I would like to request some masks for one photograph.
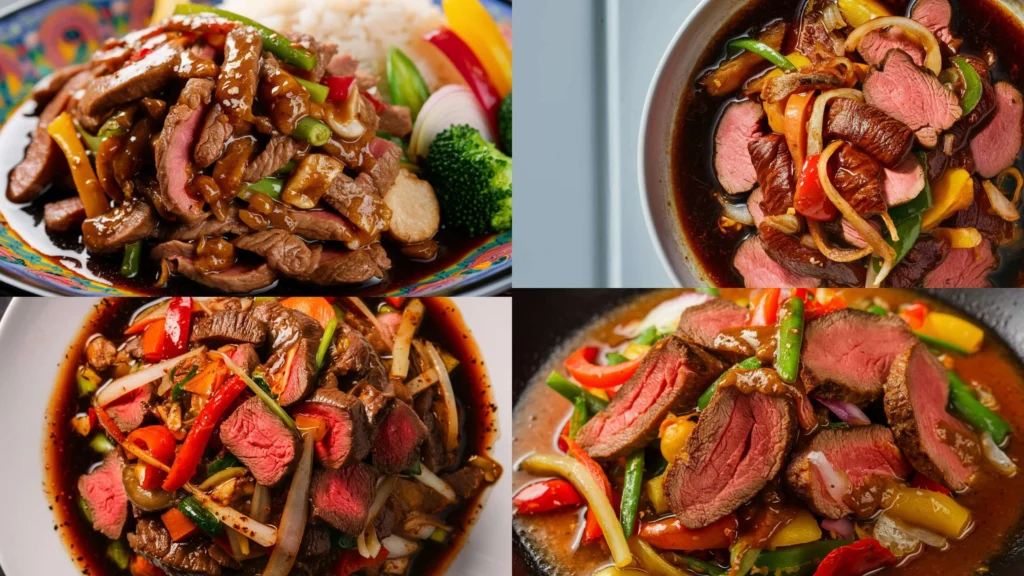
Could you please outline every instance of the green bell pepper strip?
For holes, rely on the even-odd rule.
[[[657,342],[659,339],[658,329],[654,326],[650,326],[639,334],[634,340],[634,342],[641,345],[650,346]]]
[[[105,455],[115,448],[114,444],[110,440],[105,434],[101,432],[93,436],[89,443],[90,448],[99,454]]]
[[[318,371],[322,364],[335,332],[337,325],[337,318],[331,318],[325,328],[323,336],[319,345],[316,357],[316,364]]]
[[[569,438],[575,440],[577,434],[580,428],[584,426],[589,419],[589,411],[587,407],[586,399],[581,395],[574,400],[574,409],[570,421]]]
[[[297,77],[294,79],[309,92],[311,101],[320,104],[324,103],[327,99],[329,91],[329,87],[319,84]]]
[[[291,135],[293,138],[308,142],[315,147],[320,147],[327,143],[330,139],[333,133],[330,127],[323,122],[312,117],[308,116],[299,121]]]
[[[141,260],[142,242],[139,241],[126,246],[124,255],[120,271],[122,276],[129,278],[133,278],[138,274]]]
[[[207,476],[209,477],[219,472],[229,468],[236,467],[241,465],[240,461],[233,454],[227,453],[226,455],[210,463],[207,467]]]
[[[255,193],[262,193],[270,197],[275,200],[279,200],[281,192],[285,184],[285,180],[278,178],[268,177],[251,184],[249,184],[238,193],[238,197],[243,200],[249,202]]]
[[[965,116],[973,112],[981,100],[983,93],[983,84],[980,76],[973,66],[963,57],[956,57],[951,60],[959,70],[965,82],[965,92],[961,100],[962,110]]]
[[[797,379],[799,373],[800,357],[804,332],[804,302],[802,298],[791,297],[783,305],[785,311],[778,328],[778,342],[775,362],[777,371],[781,379],[787,383],[794,383]]]
[[[880,316],[888,316],[889,312],[880,306],[876,305],[871,305],[866,311],[875,315]]]
[[[689,571],[699,575],[714,576],[725,576],[726,571],[715,565],[705,561],[692,557],[676,553],[671,557],[684,568]]]
[[[747,370],[753,370],[761,367],[761,363],[759,359],[755,357],[750,357],[730,368],[717,379],[713,383],[698,399],[698,410],[705,410],[719,384],[729,372],[736,369]]]
[[[922,219],[920,215],[915,215],[897,224],[896,228],[899,235],[899,241],[893,241],[886,233],[885,238],[886,242],[892,246],[896,254],[896,258],[893,264],[894,268],[905,257],[916,243],[922,231]],[[881,270],[882,262],[878,257],[872,257],[872,265],[876,274]]]
[[[923,152],[919,151],[914,153],[925,172],[925,186],[923,190],[916,198],[905,204],[891,208],[888,212],[893,221],[897,224],[906,220],[913,216],[922,214],[933,206],[933,198],[930,183],[927,177],[928,169],[928,163],[926,155]]]
[[[193,378],[194,378],[197,372],[198,366],[193,366],[184,379],[173,387],[171,395],[172,400],[176,401],[180,399],[184,392],[183,386],[189,382]],[[172,371],[170,376],[173,381],[175,367]]]
[[[95,155],[99,150],[100,145],[102,142],[101,138],[93,135],[88,132],[76,121],[73,123],[86,147]]]
[[[1002,445],[1012,430],[1009,424],[998,415],[978,401],[970,387],[954,372],[950,371],[949,376],[950,400],[957,413],[965,420],[976,428],[989,432],[997,445]]]
[[[430,92],[416,65],[399,48],[391,48],[388,53],[387,64],[387,75],[392,104],[409,107],[411,114],[412,120],[415,121],[420,110],[430,96]]]
[[[596,414],[607,407],[609,402],[593,394],[572,382],[557,372],[552,372],[546,382],[547,385],[571,402],[575,403],[575,399],[580,396],[584,397],[587,403],[588,410],[590,414]]]
[[[289,174],[294,171],[298,163],[294,160],[290,160],[283,166],[272,174],[275,176],[284,176]]]
[[[914,334],[923,342],[930,345],[954,351],[965,356],[972,354],[970,352],[956,345],[941,339],[915,331]]]
[[[641,449],[632,454],[627,460],[620,510],[620,519],[625,537],[630,538],[633,534],[641,497],[644,471],[644,450]]]
[[[781,548],[770,551],[763,551],[758,557],[754,564],[754,573],[767,576],[812,576],[823,559],[833,550],[851,544],[850,540],[820,540],[811,543]]]
[[[720,297],[720,292],[718,288],[699,288],[694,291],[697,293],[709,295],[715,297]]]
[[[83,497],[79,495],[77,499],[77,502],[79,509],[87,521],[91,524],[93,523],[93,517],[91,512],[88,507],[87,503]]]
[[[189,4],[181,4],[175,7],[174,13],[178,15],[194,15],[208,13],[215,14],[223,18],[252,27],[259,33],[263,41],[263,49],[289,64],[295,66],[305,71],[312,71],[316,66],[318,57],[302,47],[295,46],[291,39],[246,17],[224,10],[203,5]]]
[[[97,384],[84,376],[80,370],[76,375],[76,381],[79,397],[84,397],[96,391],[97,389]]]
[[[177,508],[190,520],[208,535],[214,538],[219,537],[223,530],[222,524],[213,513],[208,510],[200,503],[198,499],[190,495],[180,501]]]
[[[619,353],[612,352],[606,355],[607,362],[609,366],[613,366],[624,363],[630,361],[626,357]]]
[[[122,540],[117,540],[112,542],[107,546],[106,555],[120,570],[127,570],[131,556],[131,552],[127,544]]]
[[[793,72],[797,71],[797,67],[783,55],[766,44],[755,39],[749,38],[743,38],[729,42],[727,46],[729,50],[733,53],[739,50],[745,50],[758,55],[785,71]]]

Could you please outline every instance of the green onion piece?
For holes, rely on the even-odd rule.
[[[730,41],[727,46],[731,50],[737,50],[742,49],[758,55],[785,71],[793,72],[797,71],[797,67],[783,55],[766,44],[757,40],[750,38],[744,38]]]
[[[332,340],[337,326],[337,318],[331,318],[326,327],[317,352],[316,360],[317,370],[321,367],[325,356]]]
[[[140,266],[142,249],[142,241],[126,245],[120,273],[123,277],[132,278],[138,274]]]
[[[89,443],[90,448],[99,454],[105,455],[114,449],[115,446],[104,433],[100,432],[93,436]]]
[[[261,193],[266,195],[275,200],[279,200],[282,189],[283,190],[285,183],[283,179],[271,177],[267,177],[254,183],[249,184],[238,193],[238,197],[246,202],[250,201],[255,193]]]
[[[804,330],[804,303],[802,299],[797,297],[791,297],[784,303],[784,314],[778,329],[778,342],[776,354],[776,369],[781,379],[787,383],[794,383],[797,379],[799,373],[800,359]]]
[[[227,469],[239,466],[241,465],[240,461],[233,454],[227,453],[226,455],[210,463],[207,467],[207,476],[211,477],[220,472]]]
[[[753,548],[743,540],[739,540],[730,547],[730,565],[736,567],[735,576],[745,576],[750,572],[753,567],[755,562],[761,553],[761,549]]]
[[[673,559],[679,560],[683,568],[700,575],[713,576],[725,576],[726,571],[715,565],[700,559],[676,553],[673,555]]]
[[[175,7],[175,14],[182,15],[193,15],[207,13],[215,14],[223,18],[255,28],[259,33],[263,41],[264,49],[285,62],[306,71],[312,71],[316,66],[318,57],[305,49],[294,45],[289,38],[262,25],[255,21],[240,15],[224,10],[203,5],[189,4],[181,4]]]
[[[845,540],[821,540],[805,544],[785,547],[770,551],[762,551],[755,561],[753,573],[758,574],[783,575],[801,576],[805,574],[809,576],[813,574],[823,559],[831,552],[836,549],[853,543],[853,541]]]
[[[297,162],[294,160],[289,160],[286,164],[276,171],[274,173],[275,176],[284,176],[289,174],[294,171],[297,166]]]
[[[938,338],[916,331],[914,331],[915,335],[923,342],[930,345],[950,350],[965,356],[970,356],[970,352],[954,344]]]
[[[223,530],[222,524],[214,514],[205,508],[195,496],[189,495],[180,501],[177,508],[190,520],[208,535],[214,538],[219,537]]]
[[[120,570],[126,570],[129,564],[131,553],[129,548],[123,540],[117,540],[112,542],[107,546],[106,555]]]
[[[73,121],[74,125],[86,147],[94,154],[98,153],[102,140],[97,136],[95,136],[86,131],[77,121]]]
[[[399,48],[391,48],[388,53],[387,66],[387,75],[392,103],[396,105],[405,106],[410,109],[412,120],[415,121],[418,114],[424,104],[430,96],[430,92],[416,65]]]
[[[309,81],[298,77],[294,77],[297,82],[309,91],[311,101],[317,103],[324,103],[326,100],[330,89],[326,86]]]
[[[955,57],[952,60],[961,73],[965,83],[965,91],[961,101],[963,112],[965,116],[973,112],[981,100],[983,93],[983,84],[980,76],[973,66],[964,57]]]
[[[630,361],[626,357],[619,353],[613,352],[607,354],[606,357],[607,363],[609,366],[613,366],[624,363]]]
[[[76,375],[76,381],[79,397],[85,397],[97,390],[97,384],[91,380],[85,377],[85,376],[80,369]]]
[[[268,393],[231,360],[227,355],[220,352],[213,352],[221,357],[231,372],[243,380],[254,393],[276,415],[294,432],[298,432],[298,429],[294,421],[288,413]]]
[[[882,316],[888,316],[889,312],[880,306],[876,305],[871,305],[866,311],[875,315]]]
[[[436,528],[429,537],[430,540],[439,543],[444,543],[447,539],[448,535],[447,531],[441,528]]]
[[[950,400],[954,408],[961,417],[976,428],[989,432],[997,445],[1002,445],[1012,430],[1008,423],[997,414],[982,404],[974,395],[972,388],[968,385],[954,372],[949,371]]]
[[[640,333],[634,340],[637,344],[649,346],[654,344],[658,339],[659,334],[657,328],[652,325]]]
[[[718,288],[699,288],[694,291],[697,293],[704,294],[716,297],[720,297],[720,292]]]
[[[333,133],[330,127],[323,122],[312,117],[308,116],[299,121],[291,135],[295,139],[302,140],[308,142],[315,147],[319,147],[325,144],[330,140]]]
[[[184,393],[184,389],[183,386],[189,382],[197,373],[198,366],[193,366],[190,371],[182,381],[178,383],[173,387],[171,396],[172,400],[176,401],[180,399]],[[172,370],[171,378],[173,379],[173,372]]]
[[[127,111],[122,110],[112,116],[104,122],[97,134],[97,136],[101,142],[112,136],[122,135],[127,131],[122,123],[122,120],[130,124]]]
[[[728,370],[719,377],[713,383],[698,399],[698,410],[705,410],[719,384],[730,371],[738,369],[745,370],[753,370],[761,367],[761,361],[756,357],[750,357],[737,364]]]
[[[586,399],[581,395],[576,397],[574,404],[574,409],[570,421],[569,438],[575,440],[577,434],[580,428],[584,426],[589,419],[589,412],[587,406]]]
[[[421,462],[417,460],[412,466],[403,472],[405,474],[411,476],[419,476],[422,472],[422,466]]]
[[[632,536],[641,498],[644,469],[644,450],[638,450],[627,459],[625,475],[620,508],[620,519],[624,534],[628,539]]]
[[[80,494],[77,499],[77,503],[80,510],[85,518],[90,524],[93,523],[93,517],[91,512],[88,507],[87,503],[83,497]]]
[[[577,385],[556,372],[552,372],[546,382],[548,386],[560,394],[571,402],[575,403],[575,398],[582,395],[586,399],[588,410],[590,414],[596,414],[607,407],[608,402]]]
[[[252,377],[255,383],[267,394],[273,396],[270,386],[265,379],[262,374],[254,374]]]

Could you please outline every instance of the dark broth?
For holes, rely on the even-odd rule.
[[[78,366],[85,361],[85,343],[97,331],[115,338],[122,334],[134,313],[142,307],[143,300],[122,298],[101,300],[66,353],[48,409],[46,422],[45,467],[47,484],[44,488],[54,516],[54,529],[60,533],[74,561],[83,574],[95,576],[122,576],[130,574],[128,570],[120,570],[104,555],[110,540],[94,530],[77,507],[77,479],[102,461],[88,446],[88,440],[71,429],[70,420],[74,415],[88,409],[88,401],[78,399],[75,374]],[[430,341],[438,342],[460,361],[460,367],[450,374],[460,420],[460,445],[458,454],[460,467],[470,455],[490,453],[498,437],[497,411],[482,355],[454,302],[446,298],[424,298],[427,314],[418,334]],[[483,505],[482,495],[460,502],[446,509],[443,520],[454,528],[450,538],[444,545],[427,540],[411,564],[410,574],[441,575],[454,559]],[[134,530],[130,514],[124,533]],[[377,303],[368,301],[367,305],[376,310]]]
[[[969,494],[958,497],[958,501],[973,512],[974,531],[961,541],[952,542],[948,551],[927,550],[902,567],[883,572],[902,576],[961,575],[975,574],[989,559],[1000,553],[1019,529],[1024,512],[1024,475],[1006,478],[991,474],[984,468]],[[532,453],[556,453],[556,435],[572,413],[571,404],[543,383],[552,370],[563,371],[562,363],[572,350],[589,343],[616,345],[626,340],[615,328],[644,316],[658,304],[678,293],[660,290],[638,298],[634,302],[611,310],[587,326],[552,354],[518,400],[513,416],[513,463]],[[604,543],[573,549],[580,522],[579,510],[532,516],[515,516],[513,523],[525,552],[549,575],[589,575],[612,561]],[[1017,462],[1024,457],[1024,442],[1019,435],[1024,428],[1024,368],[1010,349],[994,333],[988,332],[982,351],[968,358],[957,357],[956,368],[965,379],[984,383],[998,399],[1002,415],[1012,425],[1014,432],[1007,454]],[[909,291],[872,291],[860,289],[842,291],[851,304],[867,297],[881,298],[893,308],[903,303],[923,300],[934,309],[963,315],[938,302]],[[513,494],[539,478],[517,470],[513,476]],[[723,297],[736,300],[747,297],[747,290],[723,290]],[[618,470],[608,476],[613,484],[621,484],[622,474]],[[884,414],[870,411],[873,421],[884,421]]]
[[[752,232],[751,228],[722,230],[717,226],[723,210],[714,195],[719,186],[713,165],[714,132],[725,106],[733,97],[711,97],[697,81],[704,73],[726,58],[726,42],[755,32],[777,18],[797,24],[807,0],[753,1],[721,31],[702,56],[697,72],[689,83],[677,114],[671,154],[673,191],[682,231],[700,266],[713,284],[723,287],[741,287],[744,281],[732,265],[734,251]],[[1006,79],[1021,89],[1024,70],[1024,26],[996,0],[951,0],[954,7],[953,30],[965,41],[960,53],[978,56],[982,48],[991,46],[997,56],[997,65],[992,69],[993,83]],[[1019,277],[1024,261],[1024,240],[999,249],[1000,268],[990,277],[996,286],[1024,286],[1024,278]],[[904,15],[912,3],[908,0],[881,0],[894,14]],[[785,48],[791,48],[795,42],[795,30],[791,24]],[[1016,168],[1024,170],[1024,161],[1018,160]],[[765,62],[765,71],[771,66]]]

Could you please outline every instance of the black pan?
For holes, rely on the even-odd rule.
[[[601,316],[646,292],[638,290],[517,290],[515,294],[513,370],[513,400],[515,405],[530,382],[538,380],[537,374],[562,347]],[[927,295],[959,309],[994,331],[1019,358],[1024,358],[1024,291],[1011,289],[989,290],[946,290],[924,291]],[[1008,548],[999,556],[990,561],[989,576],[1018,576],[1024,573],[1024,522],[1007,539]],[[527,544],[515,530],[513,536],[513,571],[515,576],[546,576],[553,572],[542,567],[537,556],[530,552]]]

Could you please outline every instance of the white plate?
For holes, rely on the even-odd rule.
[[[43,452],[46,409],[65,352],[97,300],[81,298],[15,299],[0,324],[0,455],[7,472],[0,475],[0,563],[7,576],[74,575],[79,573],[58,533],[54,530],[53,515],[48,508],[43,488]],[[511,384],[511,298],[464,298],[456,300],[485,360],[495,402],[499,405],[499,429],[506,432],[500,436],[492,456],[506,467],[500,482],[491,490],[497,497],[488,498],[458,557],[447,573],[462,576],[486,574],[495,576],[511,574],[511,465]]]

